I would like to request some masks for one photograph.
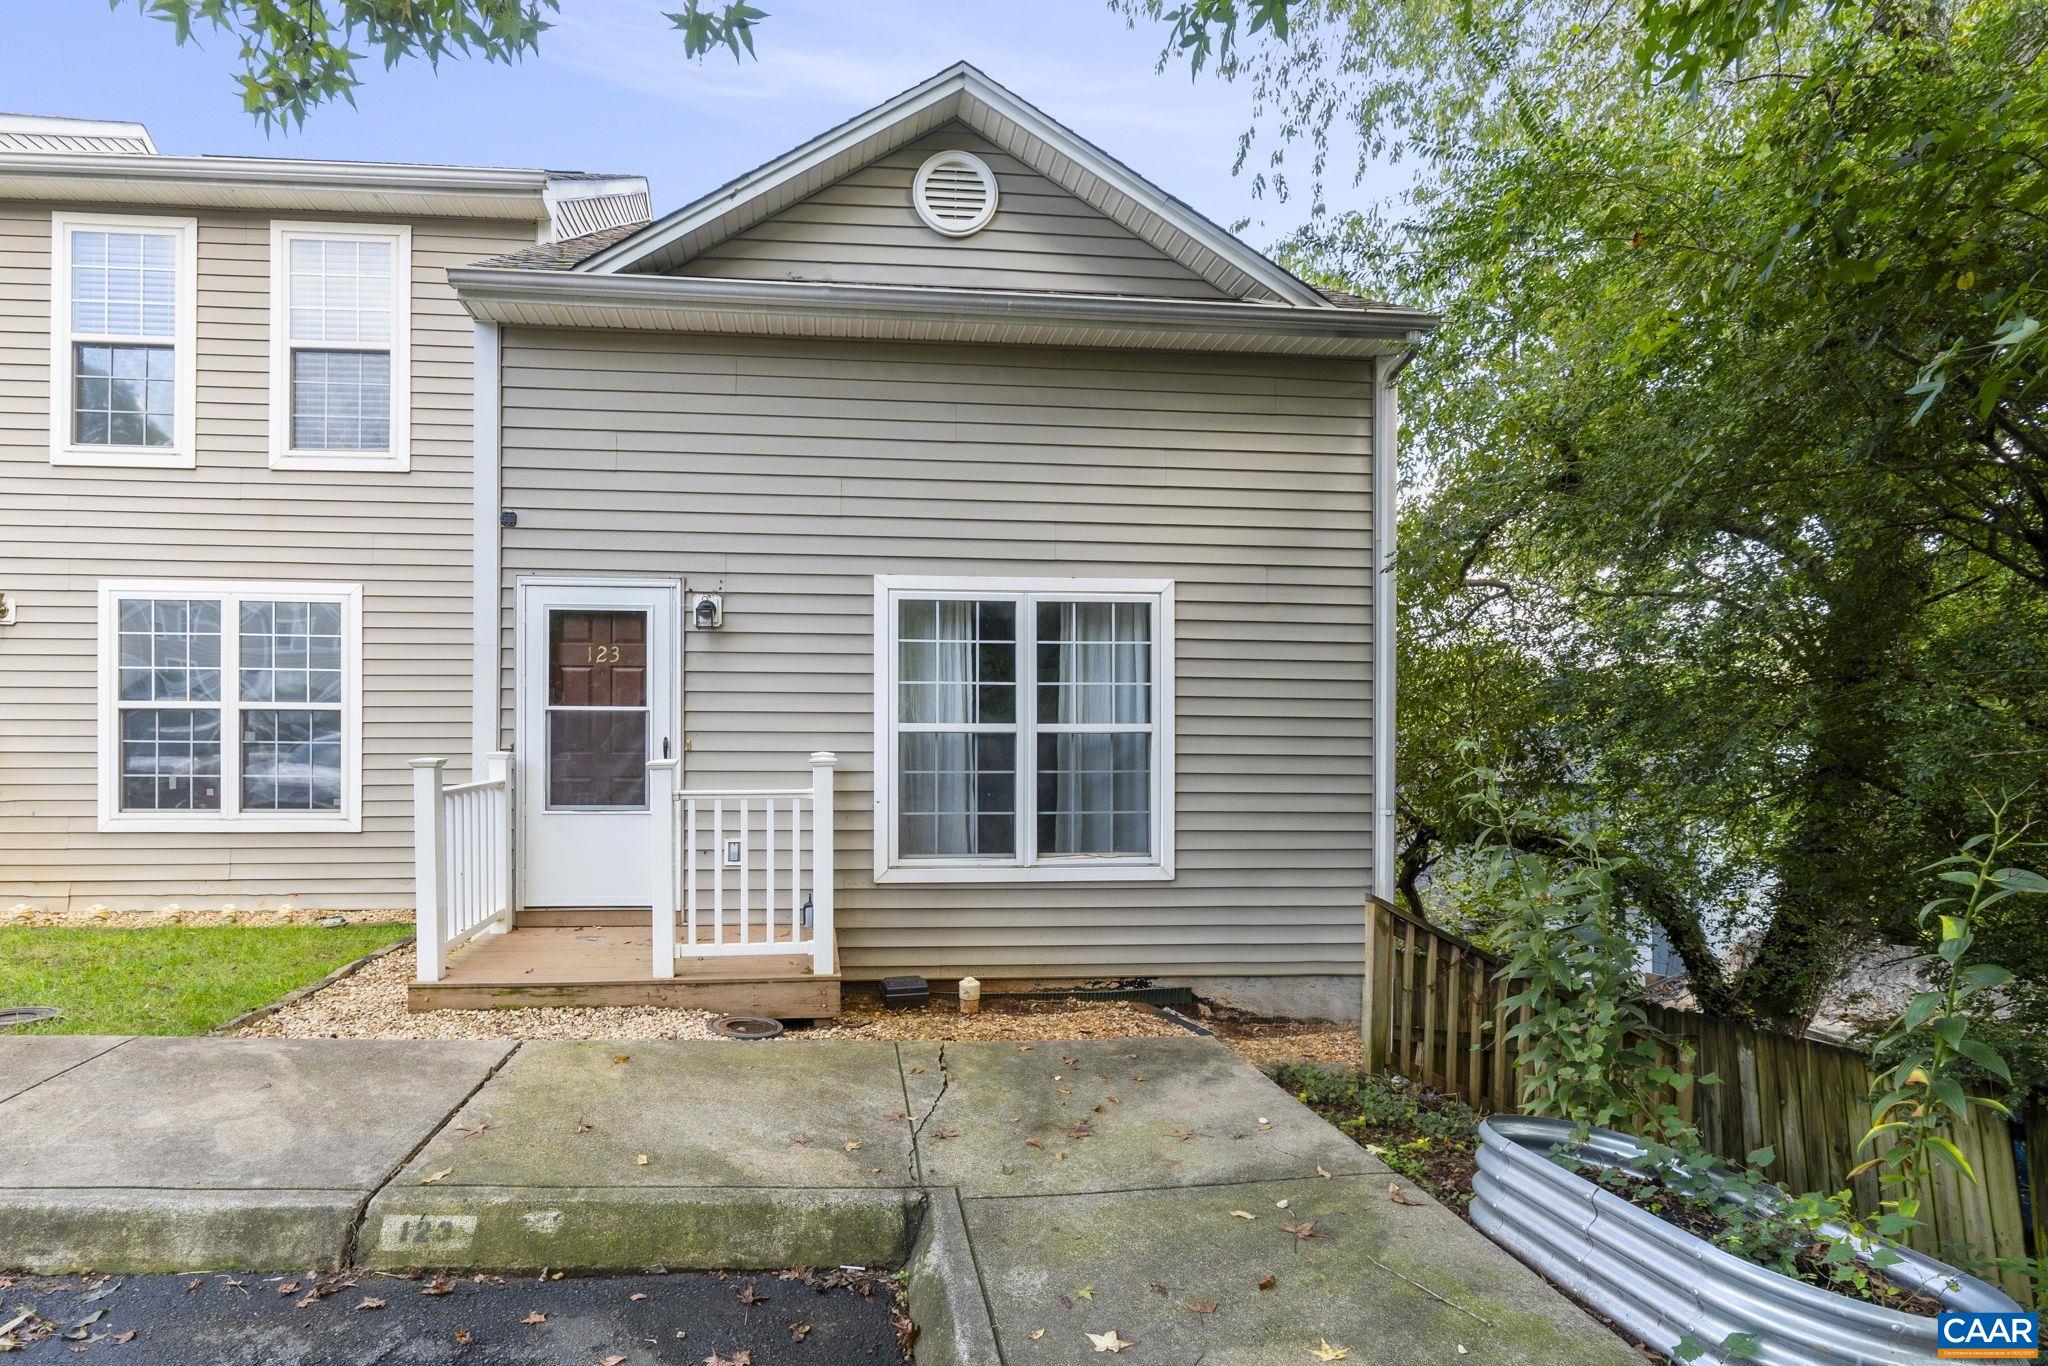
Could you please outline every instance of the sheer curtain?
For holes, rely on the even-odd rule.
[[[1015,851],[1016,702],[1015,698],[1016,606],[1012,601],[903,600],[898,608],[899,689],[898,826],[899,852],[906,857],[1010,856]]]
[[[1041,853],[1056,854],[1146,854],[1150,843],[1150,613],[1147,604],[1127,602],[1041,603],[1039,611],[1040,706],[1039,779]]]

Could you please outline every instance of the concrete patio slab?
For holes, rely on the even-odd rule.
[[[72,1068],[80,1065],[128,1041],[126,1036],[50,1035],[45,1036],[11,1037],[0,1036],[0,1101],[4,1101]]]
[[[1128,1359],[1219,1366],[1276,1366],[1303,1362],[1324,1341],[1351,1349],[1350,1361],[1389,1363],[1463,1359],[1520,1366],[1626,1366],[1636,1354],[1448,1211],[1431,1203],[1405,1207],[1392,1201],[1378,1174],[1086,1195],[966,1198],[963,1211],[1004,1361],[1010,1366],[1038,1366],[1092,1359],[1087,1333],[1115,1333],[1136,1344]],[[1314,1226],[1304,1239],[1280,1225]],[[1430,1266],[1425,1278],[1410,1275],[1418,1262]]]
[[[847,1041],[784,1047],[707,1042],[529,1043],[415,1158],[394,1184],[401,1187],[445,1170],[437,1185],[543,1189],[573,1187],[888,1188],[915,1185],[910,1124],[894,1045]]]
[[[20,1040],[0,1054],[0,1146],[0,1265],[38,1271],[334,1268],[614,1271],[655,1267],[903,1266],[924,1366],[1032,1366],[1094,1359],[1086,1333],[1116,1331],[1140,1361],[1246,1366],[1299,1361],[1326,1338],[1360,1362],[1473,1359],[1501,1363],[1633,1361],[1625,1346],[1450,1212],[1418,1195],[1394,1203],[1385,1167],[1218,1044],[1194,1038],[1019,1044],[470,1043],[141,1038]]]
[[[0,1105],[0,1149],[10,1155],[0,1172],[0,1188],[101,1188],[279,1190],[373,1189],[478,1085],[510,1050],[498,1043],[180,1038],[137,1038]]]
[[[1177,1186],[1313,1175],[1318,1166],[1337,1175],[1385,1172],[1385,1167],[1220,1044],[1190,1038],[1016,1044],[901,1045],[912,1115],[920,1120],[918,1154],[926,1184],[957,1187],[962,1195],[1061,1193]]]
[[[0,1104],[0,1262],[32,1270],[65,1270],[87,1265],[110,1271],[337,1265],[349,1255],[351,1230],[364,1203],[413,1149],[479,1085],[508,1051],[502,1044],[137,1038],[78,1059],[79,1042],[54,1038],[9,1042],[49,1045],[40,1064],[12,1064],[48,1069],[67,1057],[72,1064]]]

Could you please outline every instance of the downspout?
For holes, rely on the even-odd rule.
[[[1396,770],[1396,589],[1394,562],[1397,521],[1399,412],[1395,380],[1414,354],[1406,349],[1398,354],[1381,356],[1376,360],[1372,434],[1372,455],[1374,480],[1373,569],[1374,802],[1372,839],[1374,896],[1391,903],[1395,896]]]
[[[486,769],[486,756],[499,749],[499,708],[501,531],[499,522],[502,481],[501,434],[502,413],[501,340],[499,323],[474,323],[473,360],[473,519],[472,777],[481,778]]]

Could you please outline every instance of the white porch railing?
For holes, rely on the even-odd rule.
[[[651,762],[653,970],[656,977],[673,977],[677,956],[807,954],[817,975],[834,971],[834,754],[812,754],[810,787],[762,790],[677,790],[677,760]]]
[[[416,941],[419,982],[435,982],[445,974],[448,953],[481,931],[504,932],[512,927],[512,811],[511,754],[498,751],[487,756],[484,779],[454,786],[444,785],[445,758],[422,758],[412,761],[414,793]]]

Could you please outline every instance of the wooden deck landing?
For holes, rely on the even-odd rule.
[[[828,1018],[840,1013],[840,977],[815,975],[808,954],[679,959],[674,979],[651,977],[652,929],[642,911],[640,924],[523,924],[506,933],[480,935],[451,954],[444,979],[435,983],[413,983],[407,991],[410,1011],[538,1006],[664,1006],[795,1019]]]

